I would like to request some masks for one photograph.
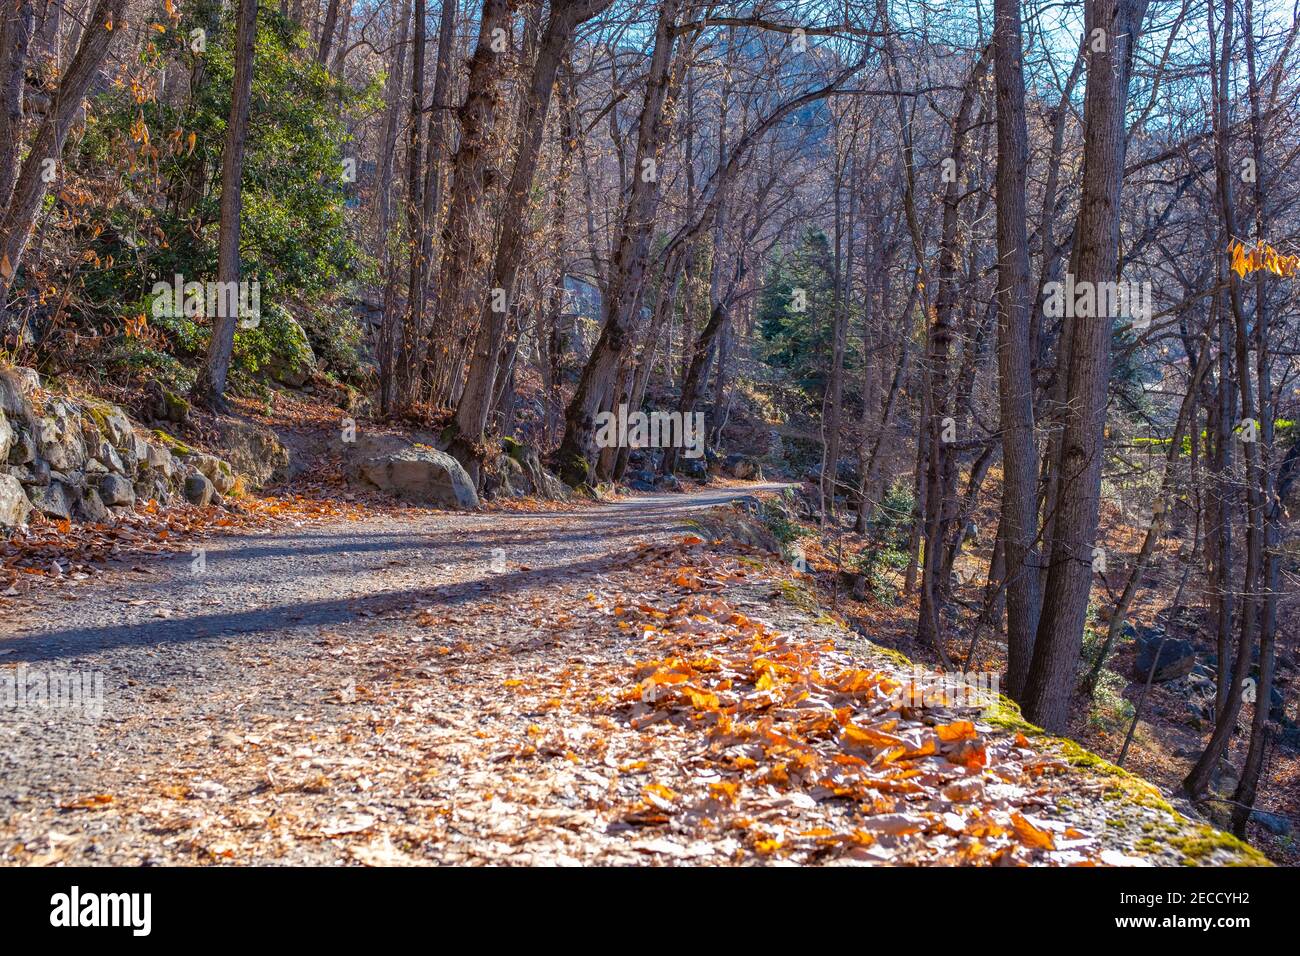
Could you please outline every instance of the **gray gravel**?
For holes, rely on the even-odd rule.
[[[70,811],[68,805],[122,792],[170,767],[183,772],[189,751],[274,719],[291,721],[359,706],[340,699],[338,687],[350,687],[392,651],[392,635],[410,634],[412,610],[436,606],[442,613],[468,600],[566,584],[599,572],[640,543],[679,534],[691,512],[776,485],[650,496],[558,513],[461,514],[423,511],[208,539],[199,554],[129,559],[95,579],[35,597],[0,617],[0,674],[33,676],[74,672],[102,681],[102,715],[82,707],[0,706],[0,862],[48,845],[50,860],[90,863],[176,862],[134,818]],[[439,641],[474,640],[497,633],[493,620],[466,619],[462,634],[441,634]],[[347,654],[324,649],[335,638],[347,644]]]

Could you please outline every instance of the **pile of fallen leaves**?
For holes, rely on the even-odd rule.
[[[632,663],[616,713],[632,730],[651,731],[657,751],[673,738],[695,738],[686,772],[673,773],[674,787],[651,782],[625,819],[634,825],[743,834],[742,843],[756,853],[801,863],[836,856],[888,863],[1047,863],[1076,866],[1107,862],[1093,838],[1051,817],[1051,778],[1068,770],[1064,761],[1031,748],[1023,735],[997,734],[979,721],[980,704],[935,689],[942,676],[872,669],[825,642],[800,641],[738,611],[716,594],[690,593],[666,611],[647,604],[614,609],[625,629],[639,627],[647,656]],[[688,564],[664,571],[671,585],[689,592],[706,592],[729,578],[724,569],[702,567],[701,554]]]

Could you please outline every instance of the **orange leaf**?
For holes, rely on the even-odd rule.
[[[951,742],[976,739],[977,735],[973,722],[966,720],[959,720],[948,724],[939,725],[934,728],[942,742]]]
[[[1013,828],[1018,838],[1027,846],[1038,849],[1055,850],[1054,840],[1050,832],[1037,826],[1028,819],[1018,812],[1013,811],[1011,817]]]

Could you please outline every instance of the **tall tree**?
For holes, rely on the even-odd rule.
[[[1103,310],[1075,309],[1067,357],[1064,426],[1055,471],[1059,482],[1048,562],[1048,576],[1023,703],[1027,718],[1058,732],[1067,726],[1093,573],[1100,494],[1113,316],[1097,314]],[[1087,0],[1084,26],[1090,40],[1084,110],[1084,172],[1076,234],[1076,288],[1097,290],[1102,283],[1113,283],[1118,275],[1120,198],[1127,147],[1126,109],[1135,48],[1140,36],[1148,0]]]
[[[258,6],[258,0],[240,0],[237,15],[234,73],[226,140],[223,152],[221,210],[218,250],[218,283],[239,283],[241,276],[240,244],[242,209],[242,182],[250,112]],[[233,299],[226,297],[227,308],[216,316],[205,358],[191,393],[194,401],[217,410],[226,407],[225,392],[232,354],[235,331],[240,319],[237,308],[228,307]]]
[[[1020,0],[995,0],[994,47],[997,127],[996,218],[998,265],[998,371],[1004,470],[999,538],[1002,543],[1007,613],[1008,664],[1007,689],[1012,698],[1021,699],[1030,666],[1040,607],[1036,547],[1036,490],[1037,472],[1030,348],[1030,310],[1035,297],[1031,288],[1024,170],[1028,162]]]
[[[501,227],[489,280],[489,296],[480,309],[474,350],[464,390],[458,405],[448,447],[477,481],[480,471],[484,434],[491,405],[508,312],[512,306],[525,237],[525,210],[535,175],[557,72],[577,26],[606,8],[611,0],[556,0],[551,5],[545,31],[537,51],[530,83],[524,97],[515,145],[515,161],[500,214]]]

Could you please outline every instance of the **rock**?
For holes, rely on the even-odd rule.
[[[209,479],[218,493],[222,495],[229,494],[237,482],[229,465],[217,457],[201,452],[194,452],[185,458],[187,462],[191,464],[202,474]]]
[[[184,485],[184,496],[189,503],[199,506],[208,506],[212,501],[216,490],[212,482],[204,474],[197,473],[186,477]]]
[[[137,502],[153,500],[161,501],[167,498],[169,494],[169,490],[164,482],[154,475],[148,474],[136,480],[133,486]]]
[[[250,487],[259,488],[269,483],[288,480],[291,472],[291,460],[289,451],[272,430],[238,418],[223,416],[217,420],[218,438],[211,445],[229,465],[233,473],[244,476]]]
[[[0,369],[0,409],[12,423],[24,423],[33,428],[38,420],[31,399],[40,392],[40,378],[34,370],[20,367]]]
[[[690,458],[680,457],[679,461],[678,470],[689,478],[706,483],[709,479],[707,464],[703,458]]]
[[[170,423],[176,425],[184,425],[188,419],[191,405],[188,400],[172,391],[158,382],[153,382],[148,390],[148,401],[145,407],[146,414],[157,421]]]
[[[1250,821],[1258,824],[1271,833],[1278,836],[1288,836],[1291,830],[1291,824],[1288,818],[1281,815],[1254,809],[1251,814]]]
[[[128,417],[119,406],[97,403],[88,403],[87,411],[112,447],[120,451],[126,451],[132,448],[135,432]]]
[[[101,523],[110,519],[111,515],[97,490],[93,488],[85,488],[82,493],[81,497],[76,506],[75,515],[78,520],[93,523]]]
[[[92,455],[91,462],[100,464],[105,470],[118,474],[127,474],[127,468],[113,445],[107,439],[101,439],[96,448],[91,449]]]
[[[76,503],[77,496],[74,490],[62,481],[53,479],[43,486],[28,486],[27,492],[34,509],[52,518],[70,520],[72,516],[72,510]]]
[[[48,464],[40,459],[35,459],[26,465],[9,467],[10,473],[25,485],[45,486],[51,481],[51,472]]]
[[[170,451],[160,445],[146,443],[146,453],[142,460],[142,467],[146,470],[160,474],[166,478],[170,478],[173,474],[175,469],[175,462]]]
[[[1235,792],[1239,781],[1239,773],[1230,761],[1225,758],[1221,758],[1211,776],[1211,789],[1220,794],[1230,794]]]
[[[1135,680],[1145,683],[1159,649],[1159,657],[1152,680],[1157,683],[1167,682],[1190,674],[1196,663],[1195,647],[1189,641],[1165,637],[1161,646],[1162,631],[1154,628],[1143,628],[1137,635],[1138,650],[1132,674]]]
[[[0,461],[7,461],[12,446],[15,440],[15,433],[4,412],[0,409]]]
[[[725,473],[735,478],[743,480],[762,480],[761,466],[757,459],[741,454],[730,454],[726,458],[722,467]]]
[[[706,446],[705,451],[705,455],[706,469],[711,476],[718,476],[722,474],[725,462],[723,458],[713,448]]]
[[[99,496],[106,505],[114,507],[129,507],[134,505],[136,499],[135,492],[130,482],[126,478],[119,475],[109,474],[101,478],[99,485]]]
[[[19,481],[11,475],[0,475],[0,528],[12,528],[24,525],[32,509],[31,503]]]
[[[430,447],[416,446],[397,436],[385,435],[367,435],[351,446],[350,473],[354,479],[407,502],[453,508],[474,509],[479,508],[479,499],[473,483],[463,468],[451,455]]]
[[[46,402],[45,413],[40,421],[41,425],[38,440],[39,455],[55,470],[64,471],[74,470],[84,465],[87,456],[82,436],[82,425],[79,410],[69,400],[55,397]]]
[[[553,473],[542,465],[538,451],[534,446],[520,442],[512,438],[504,438],[503,444],[506,454],[520,466],[530,493],[549,500],[568,500],[571,495],[569,488]]]
[[[633,490],[643,492],[651,492],[657,489],[654,484],[640,479],[633,479],[626,482],[627,487]]]
[[[22,425],[11,424],[13,438],[7,454],[7,462],[11,465],[26,465],[36,460],[36,442],[30,430]]]
[[[659,490],[663,490],[675,492],[681,492],[685,491],[680,481],[673,475],[661,475],[656,480],[655,485]]]
[[[1276,685],[1271,688],[1270,701],[1269,720],[1279,723],[1284,723],[1286,719],[1286,714],[1285,699],[1282,693]]]

